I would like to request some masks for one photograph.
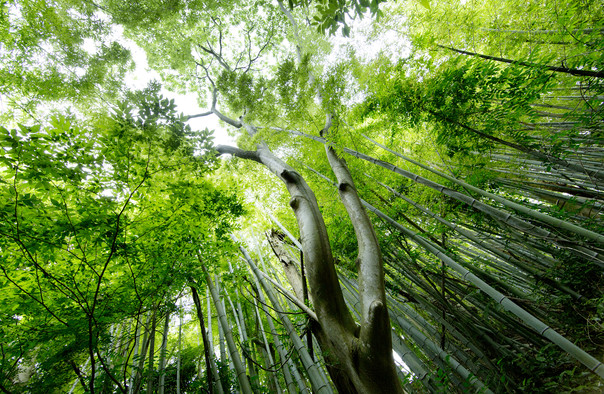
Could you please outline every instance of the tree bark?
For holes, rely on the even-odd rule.
[[[390,331],[391,327],[386,302],[382,257],[379,243],[372,224],[357,193],[354,183],[345,160],[338,156],[332,146],[326,145],[325,149],[329,162],[338,182],[338,194],[347,211],[353,226],[357,240],[358,248],[357,264],[359,283],[359,294],[361,306],[361,326],[357,351],[353,358],[358,358],[358,364],[359,382],[354,384],[361,388],[360,392],[369,392],[372,385],[377,384],[381,385],[385,392],[394,393],[402,391],[397,375],[393,357]]]
[[[160,376],[159,383],[158,394],[164,394],[165,389],[164,384],[165,386],[165,376],[166,358],[168,337],[170,317],[170,312],[168,311],[165,316],[163,333],[162,342],[160,350],[159,371]]]
[[[222,327],[233,364],[234,364],[241,392],[246,393],[252,393],[251,386],[247,377],[245,368],[239,355],[236,345],[232,336],[230,327],[226,318],[226,312],[221,302],[220,297],[204,264],[198,256],[198,258],[208,286],[218,313],[219,323]]]
[[[284,272],[296,296],[299,300],[303,300],[304,296],[302,278],[295,261],[285,248],[279,235],[274,229],[271,233],[266,235],[270,246],[280,262]]]
[[[215,149],[221,154],[230,154],[263,164],[283,181],[291,196],[290,205],[296,215],[304,254],[310,293],[320,326],[316,328],[317,338],[324,352],[328,353],[334,371],[329,371],[339,391],[353,393],[401,393],[402,389],[396,373],[390,339],[390,327],[383,288],[383,275],[377,239],[363,209],[358,214],[359,200],[350,175],[344,162],[328,151],[330,163],[340,178],[341,195],[353,222],[359,245],[359,276],[363,277],[363,309],[361,327],[356,324],[345,303],[338,279],[325,225],[314,194],[300,174],[275,156],[265,145],[259,145],[255,152],[244,151],[234,147],[219,146]]]
[[[196,287],[191,285],[190,287],[198,318],[204,347],[204,356],[205,360],[206,370],[208,389],[209,394],[213,394],[214,392],[213,385],[214,387],[213,380],[211,363],[210,348],[210,344],[208,339],[204,322],[203,313],[198,293]]]
[[[152,394],[154,390],[153,384],[154,380],[154,362],[155,342],[157,318],[157,311],[158,307],[156,307],[153,312],[152,320],[151,325],[150,339],[149,352],[148,366],[147,387],[147,394]]]

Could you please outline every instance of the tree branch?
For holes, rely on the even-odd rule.
[[[260,159],[258,156],[257,152],[253,151],[247,151],[240,149],[236,147],[225,145],[219,145],[214,148],[220,155],[225,154],[229,154],[243,159],[252,160],[261,163]]]
[[[284,182],[291,197],[290,205],[296,217],[300,231],[301,243],[303,247],[311,295],[314,301],[315,312],[322,325],[329,325],[345,332],[353,333],[357,330],[356,325],[345,303],[336,272],[326,227],[320,210],[314,194],[303,178],[298,172],[274,155],[266,146],[260,145],[256,152],[243,151],[237,148],[225,146],[219,146],[215,149],[221,154],[228,153],[243,158],[254,160],[264,165]]]
[[[213,112],[212,111],[208,111],[203,113],[192,115],[190,115],[186,116],[185,120],[187,121],[191,119],[196,118],[208,116],[213,114]]]
[[[303,299],[303,289],[302,278],[298,266],[285,248],[282,241],[278,238],[283,237],[283,234],[278,233],[274,230],[271,230],[271,233],[266,233],[266,237],[275,255],[280,261],[285,274],[295,294],[298,299]]]
[[[200,44],[197,44],[198,48],[199,48],[203,51],[211,55],[212,55],[213,58],[217,60],[220,65],[228,71],[232,71],[231,67],[226,62],[222,56],[221,54],[215,52],[211,45],[207,40],[208,47],[206,47]],[[220,49],[220,52],[222,52],[222,49]]]

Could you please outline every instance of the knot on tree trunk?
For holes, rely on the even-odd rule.
[[[338,188],[341,191],[345,191],[349,186],[350,188],[350,184],[346,182],[341,182],[343,183],[339,183]]]
[[[387,322],[389,323],[387,308],[383,302],[379,300],[374,300],[369,307],[367,315],[367,320],[363,323],[363,327],[361,331],[361,340],[364,346],[372,348],[376,345],[380,345],[383,339],[380,334],[384,332],[384,326]]]
[[[299,197],[295,196],[291,198],[289,202],[290,207],[294,210],[298,208],[299,204]]]
[[[280,173],[280,177],[287,182],[291,182],[292,183],[296,182],[296,174],[294,171],[284,170]]]

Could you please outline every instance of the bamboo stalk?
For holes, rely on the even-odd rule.
[[[300,358],[308,374],[313,390],[318,393],[333,393],[326,376],[311,358],[306,348],[295,331],[294,327],[288,317],[282,313],[278,313],[285,328],[294,344],[294,347],[300,356]],[[264,277],[258,269],[244,247],[240,245],[239,248],[248,264],[264,290],[267,296],[276,309],[281,310],[280,306],[272,291],[271,287],[266,283]]]
[[[439,171],[437,171],[386,147],[367,137],[364,137],[376,145],[399,157],[461,186],[472,191],[489,198],[517,211],[554,226],[596,241],[601,244],[604,244],[604,235],[598,234],[594,232],[575,225],[566,221],[561,220],[531,209],[516,203],[510,201],[500,196],[487,192]]]
[[[253,393],[252,389],[246,374],[246,370],[242,362],[237,348],[232,335],[230,326],[227,320],[226,313],[217,290],[204,263],[198,254],[198,258],[201,267],[204,273],[205,279],[213,299],[218,315],[219,322],[223,330],[229,351],[230,358],[234,365],[240,389],[244,393],[249,394]]]
[[[368,203],[364,201],[364,205],[371,211],[383,218],[396,228],[407,236],[411,238],[428,251],[433,254],[454,270],[464,279],[476,286],[503,307],[507,311],[512,313],[539,334],[545,337],[582,363],[591,371],[604,379],[604,364],[596,359],[562,336],[553,329],[534,317],[504,295],[490,286],[442,252],[428,241],[410,231],[399,224],[391,218]]]

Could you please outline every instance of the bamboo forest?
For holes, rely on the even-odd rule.
[[[599,393],[604,391],[604,2],[593,0],[136,0],[4,0],[0,6],[0,385],[1,393],[343,393]]]

